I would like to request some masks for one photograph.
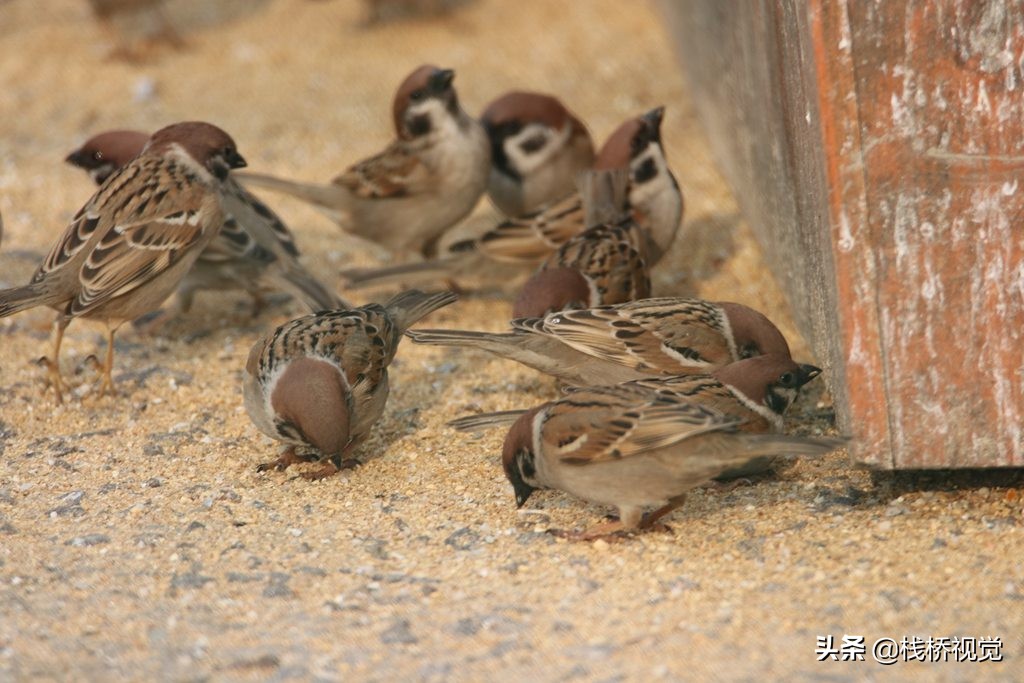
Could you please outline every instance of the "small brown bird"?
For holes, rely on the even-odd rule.
[[[282,471],[295,462],[327,460],[322,468],[303,474],[308,479],[319,479],[359,463],[349,457],[352,450],[363,441],[383,412],[388,395],[388,369],[405,329],[430,313],[456,300],[454,293],[427,294],[414,290],[399,294],[383,306],[374,303],[350,310],[324,312],[290,321],[256,342],[248,356],[243,383],[245,407],[255,426],[265,434],[288,445],[277,460],[258,466],[259,471],[274,468]]]
[[[381,153],[355,165],[326,185],[298,183],[264,175],[246,174],[241,177],[246,183],[289,194],[312,204],[335,220],[346,231],[395,251],[432,255],[438,239],[446,230],[469,214],[485,191],[490,170],[490,147],[484,128],[462,109],[452,83],[455,73],[451,70],[425,65],[412,72],[400,86],[393,102],[393,119],[398,138]]]
[[[113,339],[118,326],[158,307],[177,286],[202,250],[215,238],[224,219],[217,187],[232,169],[246,166],[231,137],[217,127],[200,121],[170,125],[154,134],[140,155],[110,176],[74,218],[27,286],[0,291],[0,318],[43,304],[58,311],[54,327],[53,358],[45,359],[59,404],[63,387],[59,366],[59,353],[64,330],[72,319],[80,317],[103,320],[107,326],[107,350],[100,393],[112,391]]]
[[[784,455],[821,456],[843,445],[844,439],[739,432],[740,420],[668,391],[658,391],[639,384],[585,388],[527,411],[516,420],[506,436],[502,453],[503,469],[514,490],[517,504],[520,508],[537,488],[560,489],[587,501],[618,507],[619,517],[617,522],[600,524],[581,532],[554,532],[570,538],[584,540],[605,537],[622,532],[647,529],[684,503],[688,491],[727,471],[743,467],[752,461]],[[652,506],[658,508],[644,516],[643,510]]]
[[[299,253],[292,235],[281,219],[269,207],[243,188],[233,177],[229,176],[219,183],[219,195],[226,214],[225,221],[216,239],[204,249],[179,286],[177,307],[184,312],[190,308],[195,292],[203,290],[216,291],[243,289],[254,299],[254,313],[259,311],[266,288],[289,292],[312,311],[347,308],[348,304],[322,284],[298,262]],[[115,171],[139,154],[149,139],[146,133],[127,130],[100,132],[66,157],[67,162],[88,172],[97,184],[101,184]]]
[[[495,206],[508,216],[522,216],[575,192],[575,176],[593,165],[595,157],[593,142],[584,124],[555,97],[539,93],[523,91],[510,91],[491,102],[480,117],[491,143],[491,167],[488,194]]]
[[[645,230],[649,240],[648,254],[653,266],[671,246],[677,234],[684,208],[683,195],[675,178],[669,169],[662,145],[660,129],[665,108],[659,107],[623,123],[611,134],[600,150],[594,165],[595,170],[629,169],[628,194],[628,207],[634,218]],[[585,210],[581,196],[577,193],[532,214],[503,222],[477,240],[476,249],[495,260],[516,263],[535,263],[545,258],[571,238],[586,229]]]
[[[778,328],[764,315],[742,304],[682,298],[650,298],[622,304],[551,313],[543,317],[512,320],[513,331],[505,333],[424,329],[407,332],[416,343],[477,348],[521,363],[574,385],[604,385],[639,379],[689,374],[704,374],[744,358],[765,354],[790,355],[788,344]]]
[[[795,363],[787,354],[769,354],[746,358],[724,366],[706,375],[700,374],[654,377],[624,382],[622,386],[639,386],[652,390],[672,393],[681,398],[741,420],[739,429],[753,433],[782,431],[784,414],[797,398],[800,388],[818,376],[822,370],[812,365]],[[449,425],[460,431],[477,431],[510,424],[526,411],[521,409],[469,415],[450,421]],[[568,386],[567,391],[574,392],[576,388]]]
[[[352,288],[384,285],[413,280],[426,281],[457,277],[468,274],[497,277],[491,273],[505,273],[494,263],[533,266],[538,264],[587,227],[583,202],[577,191],[533,213],[504,221],[478,238],[455,243],[444,256],[422,262],[403,264],[383,268],[353,269],[342,273]],[[659,108],[623,123],[609,138],[599,153],[594,166],[599,169],[629,168],[628,204],[633,217],[644,229],[650,265],[654,265],[671,246],[677,233],[683,213],[683,197],[678,184],[668,168],[661,142],[660,131],[663,109]]]
[[[66,162],[87,172],[96,185],[101,185],[115,172],[140,154],[151,136],[147,133],[131,130],[111,130],[93,136],[66,157]]]
[[[608,171],[588,171],[581,176],[581,195],[586,212],[588,229],[573,237],[547,258],[522,287],[512,307],[512,318],[540,317],[554,311],[628,302],[650,297],[651,289],[645,232],[632,216],[624,202],[629,172],[621,168]]]

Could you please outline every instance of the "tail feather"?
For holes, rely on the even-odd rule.
[[[585,211],[585,223],[588,227],[600,224],[615,224],[628,213],[626,202],[629,180],[629,169],[613,169],[597,171],[583,171],[578,178],[578,185]]]
[[[458,295],[453,292],[425,293],[418,290],[408,290],[397,295],[386,303],[385,307],[403,332],[410,326],[432,312],[450,304],[458,299]]]
[[[349,197],[348,191],[340,185],[324,185],[285,180],[264,174],[240,173],[235,176],[246,185],[252,187],[259,187],[287,194],[317,206],[331,214],[338,220],[344,215]]]
[[[791,455],[789,456],[818,457],[823,456],[847,444],[851,439],[847,437],[818,437],[778,434],[743,434],[740,443],[740,447],[736,450],[736,455],[755,457],[768,455],[772,456]]]
[[[300,301],[313,312],[329,310],[351,309],[352,305],[330,290],[308,273],[300,269],[289,269],[279,273],[275,273],[273,278],[279,287],[293,296]]]
[[[518,335],[507,333],[491,333],[461,330],[429,329],[411,330],[405,334],[415,343],[442,346],[450,346],[478,348],[501,355],[514,348],[514,341]]]
[[[510,426],[522,415],[528,411],[525,410],[509,410],[469,415],[451,420],[447,424],[458,431],[467,432],[475,432],[503,426]]]
[[[400,284],[411,281],[424,282],[435,281],[452,276],[467,259],[468,255],[459,254],[430,260],[378,268],[359,268],[342,271],[341,275],[345,278],[348,287],[357,289],[367,287]]]
[[[39,284],[31,284],[0,291],[0,319],[33,307],[55,303],[61,299],[57,296],[50,294]]]

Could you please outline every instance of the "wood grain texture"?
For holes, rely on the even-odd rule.
[[[857,436],[854,459],[884,468],[1024,466],[1024,186],[1024,0],[958,2],[879,3],[814,0],[728,4],[707,1],[681,8],[665,5],[708,132],[746,214],[756,228],[802,326],[830,373],[841,428]]]

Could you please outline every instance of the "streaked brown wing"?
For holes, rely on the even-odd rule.
[[[574,194],[538,211],[523,217],[504,221],[480,237],[477,243],[480,251],[497,260],[516,263],[533,263],[544,259],[570,239],[584,230],[584,212],[578,195]]]
[[[727,342],[713,315],[698,315],[673,299],[649,299],[622,306],[606,306],[553,313],[540,320],[528,322],[532,330],[551,336],[583,353],[638,369],[667,374],[677,374],[686,369],[702,372],[732,360]]]
[[[636,456],[711,431],[730,428],[737,422],[709,409],[678,400],[669,394],[647,391],[638,387],[600,387],[571,392],[569,396],[556,402],[551,408],[543,427],[542,438],[548,451],[570,464],[590,464]]]
[[[400,141],[396,141],[383,152],[360,162],[332,180],[333,183],[345,187],[356,196],[369,199],[397,198],[416,195],[428,189],[431,184],[431,174],[418,158]]]
[[[125,295],[151,280],[178,262],[188,250],[200,241],[205,231],[212,229],[201,208],[177,211],[139,223],[118,225],[106,233],[93,248],[80,270],[81,289],[69,310],[72,315],[84,313],[113,299]]]

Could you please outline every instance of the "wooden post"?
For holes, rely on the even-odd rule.
[[[831,381],[841,429],[858,437],[852,450],[855,460],[883,468],[1024,466],[1024,0],[865,2],[841,0],[785,0],[735,3],[697,0],[685,4],[663,3],[700,114],[730,182]]]

